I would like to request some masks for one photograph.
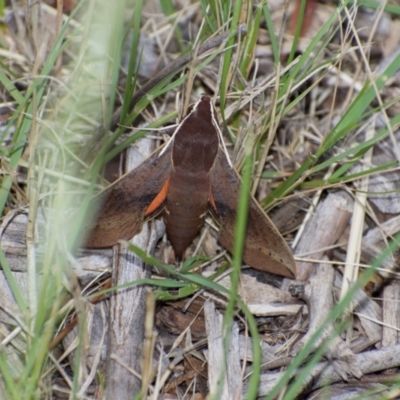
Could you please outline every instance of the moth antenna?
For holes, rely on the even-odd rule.
[[[228,154],[226,146],[224,141],[223,136],[216,118],[215,117],[215,110],[214,105],[210,102],[212,118],[212,122],[214,126],[217,131],[219,138],[229,165],[232,169],[233,167],[233,165]]]
[[[181,125],[182,124],[177,124],[173,134],[172,135],[169,140],[168,140],[159,154],[158,158],[162,156],[173,141],[174,137],[179,129]],[[173,124],[172,126],[174,126]]]

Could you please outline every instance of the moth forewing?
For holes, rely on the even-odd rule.
[[[97,213],[97,217],[86,229],[87,237],[86,246],[92,248],[99,248],[110,247],[118,243],[119,239],[127,240],[131,238],[141,230],[143,224],[150,216],[146,217],[146,210],[159,193],[171,173],[171,157],[172,149],[170,145],[161,156],[162,148],[158,149],[134,169],[125,174],[107,188],[94,197],[93,202],[93,207],[100,203],[99,209]],[[161,211],[159,210],[154,210],[151,217]]]
[[[243,257],[244,262],[253,268],[287,277],[294,278],[296,274],[296,265],[291,250],[272,222],[258,204],[252,195],[250,198],[248,219]],[[236,224],[236,216],[241,180],[234,168],[230,166],[224,150],[220,147],[213,167],[210,173],[211,190],[215,206],[210,205],[210,210],[220,228],[218,240],[228,251],[232,252],[234,244],[234,235]]]

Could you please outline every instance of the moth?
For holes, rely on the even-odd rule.
[[[175,253],[176,259],[182,259],[184,252],[199,232],[207,214],[210,214],[219,226],[218,242],[231,253],[234,242],[236,212],[241,181],[239,176],[231,164],[223,143],[213,105],[209,97],[202,96],[178,126],[170,142],[154,152],[137,167],[123,176],[97,195],[95,200],[102,203],[96,220],[89,229],[87,247],[96,248],[111,247],[121,239],[128,240],[141,231],[143,223],[162,212],[166,225],[166,231]],[[296,266],[291,250],[272,222],[261,208],[255,199],[251,195],[249,205],[245,244],[242,258],[246,264],[256,269],[291,278],[296,276]]]

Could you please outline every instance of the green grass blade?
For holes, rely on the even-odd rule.
[[[252,18],[252,23],[248,25],[248,32],[246,36],[244,41],[243,52],[240,63],[239,68],[243,77],[248,78],[250,72],[251,64],[253,60],[253,56],[257,42],[260,26],[261,18],[263,14],[263,10],[266,0],[262,0],[262,2],[257,6],[255,14]]]
[[[10,369],[4,349],[0,349],[0,374],[4,382],[6,391],[8,396],[7,399],[12,400],[17,400],[22,398],[21,390],[20,386],[15,384],[14,379],[10,372]]]
[[[246,238],[246,232],[249,204],[250,200],[249,195],[251,187],[252,159],[249,154],[245,156],[241,186],[240,190],[235,233],[235,238],[233,255],[231,279],[231,291],[224,317],[224,323],[226,335],[226,346],[229,344],[228,335],[232,327],[235,307],[238,301],[238,291],[240,275],[240,268],[242,264],[242,258],[244,245]],[[246,399],[252,399],[256,397],[261,373],[261,357],[253,354],[252,373],[249,383],[249,389],[246,395]],[[254,353],[260,352],[255,345]],[[249,321],[255,323],[253,316]],[[258,340],[253,335],[253,341]],[[241,304],[241,308],[243,309],[244,304]],[[228,351],[228,346],[225,350]]]
[[[11,95],[14,99],[19,105],[23,104],[24,100],[23,96],[19,91],[7,77],[4,72],[0,69],[0,83],[2,83],[6,92]]]
[[[28,306],[23,296],[18,284],[13,275],[6,258],[2,248],[0,246],[0,264],[9,285],[18,306],[22,313],[26,316],[28,315]]]
[[[242,5],[242,1],[240,0],[233,3],[233,14],[229,29],[232,34],[230,39],[226,43],[226,50],[223,57],[223,62],[221,71],[220,88],[220,102],[222,117],[225,120],[223,112],[225,108],[226,96],[231,80],[230,72],[232,65],[232,61],[234,38],[233,34],[236,30],[238,26],[239,19]],[[231,4],[230,2],[226,2],[227,4]]]
[[[131,48],[130,55],[125,92],[120,119],[121,124],[126,118],[126,116],[130,108],[131,100],[135,86],[136,79],[134,74],[135,68],[139,69],[139,64],[137,55],[139,54],[139,43],[141,20],[142,14],[143,0],[135,1],[135,7],[133,15],[133,31]]]
[[[287,63],[289,64],[293,61],[297,47],[299,41],[300,33],[303,23],[303,19],[305,14],[306,4],[306,0],[301,0],[300,5],[298,17],[295,30],[292,44]]]
[[[215,3],[214,1],[200,0],[200,3],[203,11],[203,15],[209,28],[213,33],[217,31],[217,26],[214,21],[216,20],[215,15],[215,6],[214,8]],[[207,12],[208,8],[209,6],[210,8],[210,12]]]

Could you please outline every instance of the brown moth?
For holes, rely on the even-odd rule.
[[[120,239],[128,240],[141,231],[143,223],[163,211],[167,234],[175,252],[176,258],[181,260],[186,249],[199,232],[209,211],[219,226],[219,243],[229,251],[233,251],[236,211],[241,181],[239,176],[232,166],[223,145],[213,105],[209,97],[202,96],[178,127],[171,141],[166,145],[158,149],[137,167],[123,176],[94,198],[102,204],[97,219],[91,226],[87,242],[87,247],[97,248],[114,246]],[[252,196],[250,200],[246,238],[243,255],[244,262],[253,268],[292,278],[296,276],[296,266],[291,250],[274,225]]]

